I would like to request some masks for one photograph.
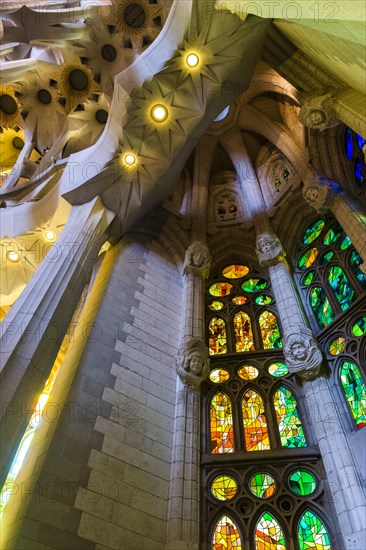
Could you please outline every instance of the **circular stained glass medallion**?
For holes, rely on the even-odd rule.
[[[249,279],[243,283],[241,289],[242,287],[243,291],[252,293],[263,290],[267,287],[267,283],[265,280],[257,278],[252,278],[254,279]]]
[[[217,368],[213,370],[212,370],[209,376],[210,380],[215,383],[222,383],[226,381],[230,378],[230,373],[225,369],[221,368]]]
[[[249,484],[249,488],[252,493],[256,496],[260,498],[264,499],[268,498],[273,495],[276,489],[276,483],[274,478],[270,474],[266,473],[257,473],[251,477]]]
[[[236,495],[237,491],[237,484],[236,480],[232,477],[227,475],[220,475],[213,480],[211,484],[211,492],[214,497],[220,501],[224,501],[232,499]]]
[[[255,298],[255,302],[259,305],[267,305],[271,303],[272,303],[272,299],[270,296],[266,295],[260,295]]]
[[[219,301],[212,301],[208,306],[210,310],[216,311],[221,310],[224,306],[223,302]]]
[[[225,296],[229,295],[232,290],[233,286],[229,283],[223,282],[217,282],[219,283],[215,283],[209,288],[209,292],[211,295],[219,297],[220,296]]]
[[[281,377],[287,375],[289,371],[287,365],[283,363],[279,362],[271,364],[268,368],[268,372],[273,376],[276,377]]]
[[[319,252],[317,248],[312,248],[303,254],[299,260],[298,265],[299,269],[306,269],[312,265],[316,259],[318,255]]]
[[[253,366],[246,365],[244,366],[238,370],[238,374],[242,379],[247,380],[252,380],[256,378],[258,376],[259,372],[257,368]]]
[[[329,353],[334,356],[338,355],[343,352],[344,348],[345,348],[346,342],[345,338],[343,336],[339,336],[332,341],[329,346]]]
[[[233,264],[234,265],[227,266],[222,272],[223,276],[230,279],[237,279],[245,276],[249,272],[249,268],[247,266],[243,265],[239,265]]]
[[[232,303],[235,305],[243,305],[249,300],[244,296],[236,296],[232,298]]]
[[[356,321],[352,327],[352,332],[354,336],[358,337],[363,335],[366,334],[366,317],[361,317]]]
[[[318,219],[309,226],[305,231],[303,236],[303,240],[304,244],[309,244],[313,242],[319,235],[323,229],[325,224],[324,220],[320,219]]]
[[[302,496],[306,496],[311,494],[315,491],[317,483],[315,477],[309,472],[305,470],[295,470],[289,477],[289,485],[292,491],[297,494]]]

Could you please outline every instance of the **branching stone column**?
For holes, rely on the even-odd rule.
[[[303,389],[319,447],[326,470],[329,487],[342,531],[341,538],[336,546],[346,550],[359,550],[365,547],[366,514],[365,497],[347,440],[341,426],[339,415],[322,368],[322,355],[317,343],[308,327],[298,299],[293,280],[284,258],[285,254],[277,237],[273,234],[262,234],[257,237],[257,253],[260,263],[268,267],[272,286],[283,330],[284,352],[286,363],[290,371],[298,375],[303,382]]]
[[[354,246],[364,261],[360,268],[366,274],[366,213],[360,206],[356,204],[340,192],[340,187],[333,181],[320,176],[314,176],[314,178],[305,182],[303,193],[305,199],[309,205],[319,212],[329,208],[335,217],[351,240]]]
[[[106,231],[115,214],[105,208],[100,199],[97,198],[86,204],[73,207],[69,219],[60,236],[0,326],[1,334],[0,377],[2,406],[1,411],[1,453],[2,483],[6,477],[20,440],[27,425],[39,395],[43,389],[76,306],[96,260],[101,246],[106,238]]]

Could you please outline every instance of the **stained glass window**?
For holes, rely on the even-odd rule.
[[[227,267],[222,271],[223,276],[227,278],[234,279],[240,278],[245,276],[249,272],[249,268],[247,266],[243,265],[231,265]]]
[[[342,240],[340,244],[340,249],[343,251],[347,249],[348,247],[352,245],[352,242],[350,238],[346,235]]]
[[[232,303],[235,305],[243,305],[249,300],[244,296],[236,296],[232,298]]]
[[[227,352],[227,345],[226,326],[225,322],[222,318],[218,317],[213,317],[209,323],[209,354],[212,355],[219,354],[223,354]]]
[[[257,368],[253,366],[245,365],[247,366],[244,366],[238,370],[238,374],[242,379],[247,380],[252,380],[258,377],[259,372]]]
[[[350,260],[350,264],[357,278],[363,287],[366,288],[366,276],[361,270],[359,266],[363,263],[363,261],[361,257],[356,250],[354,250],[351,255]]]
[[[223,302],[219,301],[212,301],[208,306],[210,310],[216,311],[221,310],[224,306]]]
[[[307,286],[313,281],[315,273],[311,271],[306,276],[303,282],[303,284]]]
[[[225,501],[234,498],[237,492],[237,483],[235,479],[231,476],[225,475],[219,475],[212,481],[211,488],[212,495],[216,498],[221,501]]]
[[[221,368],[217,368],[213,370],[212,370],[209,376],[210,380],[215,383],[222,383],[226,381],[230,378],[230,373],[225,369]]]
[[[366,317],[361,317],[356,321],[352,327],[352,332],[354,336],[358,337],[363,335],[366,334]]]
[[[234,449],[234,435],[233,428],[232,405],[230,398],[224,392],[217,392],[211,399],[210,415],[211,435],[211,454],[231,453]]]
[[[251,321],[249,315],[243,312],[238,312],[234,317],[233,323],[234,325],[234,330],[236,345],[236,352],[243,352],[252,350],[256,349],[254,347],[253,335],[251,325]]]
[[[349,361],[345,361],[341,367],[340,374],[341,384],[350,408],[352,414],[358,428],[361,428],[366,425],[366,385],[363,380],[359,369],[357,365]]]
[[[214,532],[212,546],[212,550],[242,550],[242,545],[240,535],[238,529],[233,521],[229,517],[225,515],[220,519],[216,525]]]
[[[355,293],[348,280],[342,268],[338,266],[330,266],[328,273],[327,278],[343,311],[347,309],[351,305],[355,298]]]
[[[335,243],[338,239],[343,231],[343,230],[339,223],[335,222],[327,232],[324,237],[324,241],[323,241],[325,245],[330,245]]]
[[[263,401],[260,395],[250,388],[243,396],[242,405],[242,410],[244,427],[245,445],[247,451],[266,450],[270,448],[269,438],[266,418]]]
[[[332,341],[329,346],[329,353],[334,356],[338,355],[343,352],[344,348],[345,348],[346,342],[345,338],[343,336],[339,336]]]
[[[365,179],[364,168],[362,162],[360,158],[356,158],[354,162],[354,176],[357,186],[361,188],[363,186]]]
[[[249,279],[242,284],[242,289],[246,292],[254,293],[255,292],[263,290],[267,287],[267,284],[265,280],[257,278],[252,278],[254,279]]]
[[[322,256],[319,263],[321,264],[319,265],[326,265],[333,257],[334,253],[331,251],[329,252],[328,252]]]
[[[295,470],[289,477],[289,485],[293,492],[299,495],[303,496],[307,496],[311,494],[315,491],[317,483],[315,477],[309,472],[305,470]]]
[[[268,369],[269,374],[270,374],[275,377],[282,377],[288,374],[288,368],[286,364],[279,362],[270,365]]]
[[[222,296],[227,296],[232,291],[233,285],[229,283],[219,282],[218,283],[214,283],[209,289],[209,293],[212,295],[217,297]]]
[[[319,252],[317,248],[314,247],[304,253],[301,257],[298,263],[298,267],[301,269],[306,269],[312,265],[315,261],[317,257]]]
[[[284,533],[276,519],[268,512],[264,512],[264,514],[260,517],[256,526],[255,537],[255,546],[256,550],[286,550]]]
[[[310,292],[311,305],[316,317],[319,324],[320,328],[324,328],[326,326],[334,320],[334,313],[332,309],[328,299],[324,291],[321,287],[313,287]]]
[[[249,484],[250,491],[256,496],[260,498],[266,499],[273,495],[276,490],[276,483],[274,478],[270,474],[266,473],[257,473],[251,477]]]
[[[359,134],[355,134],[357,146],[361,151],[365,143],[365,139],[360,135]]]
[[[324,220],[320,219],[318,219],[309,226],[305,231],[303,236],[303,240],[304,244],[309,244],[313,242],[319,235],[323,229],[325,224]]]
[[[306,510],[304,514],[301,517],[298,526],[298,541],[300,550],[316,549],[317,550],[331,550],[329,535],[322,521],[310,510]]]
[[[348,128],[347,127],[345,134],[345,149],[346,155],[348,160],[351,161],[353,157],[353,136],[352,131]]]
[[[270,349],[282,347],[282,342],[276,317],[272,312],[266,311],[260,315],[259,319],[259,323],[262,339],[264,349]]]
[[[297,408],[296,399],[288,388],[284,386],[281,386],[274,395],[274,404],[281,442],[282,447],[290,448],[305,447],[306,443],[305,436]]]
[[[272,303],[272,299],[270,296],[266,295],[260,295],[255,298],[255,302],[259,305],[267,305],[271,303]]]

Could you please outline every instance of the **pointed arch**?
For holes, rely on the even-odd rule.
[[[270,449],[270,445],[269,436],[264,404],[262,397],[256,391],[251,388],[249,388],[242,397],[242,413],[244,430],[245,446],[247,451],[266,450]]]
[[[225,320],[218,316],[214,316],[209,322],[209,354],[212,355],[223,354],[227,353],[227,336],[226,325]]]
[[[295,398],[291,391],[285,386],[280,386],[274,394],[273,401],[279,432],[282,447],[291,448],[305,447],[307,445],[302,425],[297,407],[297,403]]]
[[[280,524],[276,519],[269,511],[265,511],[260,517],[257,522],[255,530],[255,550],[286,550],[286,546],[284,532]]]
[[[278,348],[282,347],[282,342],[277,319],[275,315],[270,311],[266,310],[260,315],[259,320],[259,325],[264,349],[269,349]]]
[[[340,369],[340,382],[351,412],[356,424],[359,429],[366,425],[366,385],[363,380],[359,369],[357,365],[350,361],[344,361]]]
[[[223,515],[218,521],[215,526],[212,539],[212,550],[242,550],[242,544],[240,534],[238,529],[236,525],[232,519],[228,515]]]
[[[307,508],[301,516],[298,523],[297,532],[298,542],[300,550],[307,550],[313,548],[317,550],[331,550],[330,540],[328,532],[322,521],[320,519],[314,512]]]
[[[250,317],[246,312],[240,311],[235,314],[233,321],[233,325],[235,337],[236,345],[236,352],[240,352],[251,351],[255,349],[251,321]]]
[[[219,391],[212,396],[210,404],[210,427],[211,453],[214,454],[229,453],[234,451],[234,440],[233,421],[232,404],[231,400],[227,394]]]

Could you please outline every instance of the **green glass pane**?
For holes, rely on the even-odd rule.
[[[302,255],[298,263],[298,267],[301,269],[306,269],[312,265],[316,259],[318,255],[319,252],[317,248],[312,248]]]
[[[212,355],[228,353],[227,352],[226,322],[222,318],[218,317],[213,317],[210,321],[208,326],[209,332],[209,354]]]
[[[275,518],[268,512],[264,512],[264,514],[260,517],[256,526],[255,535],[255,550],[286,550],[284,532]]]
[[[321,257],[320,261],[320,265],[326,265],[332,258],[334,254],[332,251],[330,251]]]
[[[359,266],[363,263],[363,261],[361,257],[356,250],[354,250],[351,255],[350,260],[350,264],[357,278],[363,287],[366,288],[366,276],[361,270]]]
[[[352,245],[352,242],[348,236],[345,236],[342,240],[340,244],[340,248],[341,250],[345,250],[350,246]]]
[[[303,281],[303,284],[307,286],[313,281],[315,273],[312,271],[308,273]]]
[[[331,266],[328,272],[328,280],[343,311],[347,309],[352,303],[355,299],[355,292],[351,286],[342,268],[338,266]]]
[[[222,383],[228,380],[230,376],[230,373],[225,369],[221,368],[217,368],[213,370],[212,370],[209,376],[210,380],[215,383]]]
[[[212,550],[242,550],[242,545],[239,531],[236,525],[229,517],[225,515],[218,522],[215,527],[212,542]]]
[[[276,317],[274,314],[268,311],[264,311],[259,318],[259,323],[263,345],[263,349],[271,349],[278,348],[282,347],[281,337]]]
[[[266,473],[258,473],[251,477],[249,484],[250,491],[257,497],[265,499],[270,497],[275,492],[276,488],[276,483],[273,477]]]
[[[236,481],[233,477],[225,475],[220,475],[215,478],[212,482],[211,487],[211,491],[214,497],[221,501],[229,500],[233,498],[236,494],[237,490],[237,485]]]
[[[358,337],[363,335],[366,334],[366,317],[361,317],[361,318],[357,320],[354,324],[352,328],[352,332],[354,336]]]
[[[303,240],[304,244],[309,244],[313,242],[319,235],[323,229],[325,224],[325,223],[322,219],[318,219],[308,227],[305,231],[303,236]]]
[[[282,447],[291,448],[305,447],[307,445],[302,425],[297,408],[296,399],[288,388],[284,386],[281,386],[274,395],[274,405],[281,443]]]
[[[300,550],[307,550],[311,549],[322,550],[331,550],[329,535],[324,525],[321,521],[312,511],[306,510],[304,514],[301,517],[298,526],[298,541]]]
[[[329,301],[321,287],[315,287],[311,289],[310,296],[310,300],[312,308],[315,314],[319,324],[320,328],[323,328],[329,324],[334,320],[334,313],[329,302]]]
[[[244,429],[246,451],[267,450],[271,447],[270,446],[267,424],[263,400],[260,395],[250,388],[244,395],[242,401],[242,410]]]
[[[343,230],[339,223],[337,221],[327,232],[325,235],[323,243],[326,245],[334,244],[337,240],[343,231]]]
[[[278,363],[274,363],[269,366],[268,370],[269,374],[270,374],[275,377],[282,377],[288,374],[288,368],[286,364],[279,362]]]
[[[357,365],[349,361],[345,361],[342,366],[340,372],[340,376],[342,387],[349,405],[350,409],[358,428],[361,428],[366,425],[366,386],[362,379],[360,371]]]
[[[252,278],[254,279],[249,279],[242,284],[242,289],[246,292],[250,292],[252,293],[263,290],[267,287],[267,283],[265,280],[257,278]]]
[[[234,436],[233,427],[232,406],[230,398],[224,392],[218,392],[211,398],[210,415],[211,445],[211,454],[231,453],[234,449]]]
[[[290,475],[289,480],[289,485],[293,492],[302,496],[306,496],[311,494],[315,491],[316,485],[316,480],[314,476],[309,472],[305,470],[297,470]]]
[[[341,336],[339,336],[332,341],[329,346],[329,353],[334,356],[338,355],[343,352],[344,348],[345,348],[346,342],[345,338]]]
[[[259,305],[267,305],[271,303],[272,303],[272,299],[270,296],[266,295],[260,295],[255,298],[255,302]]]

